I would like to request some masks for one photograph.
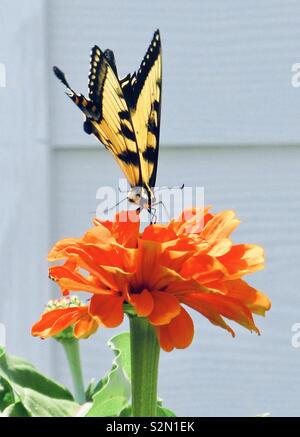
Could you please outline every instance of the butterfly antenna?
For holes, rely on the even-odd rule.
[[[183,184],[179,186],[166,186],[160,187],[154,188],[154,191],[171,190],[176,189],[182,190],[183,189],[185,185]]]

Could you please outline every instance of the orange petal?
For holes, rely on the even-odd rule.
[[[181,235],[176,239],[161,243],[161,244],[163,251],[167,250],[178,251],[195,251],[198,247],[197,243],[197,239],[193,238],[196,236],[192,235]]]
[[[191,277],[198,281],[199,283],[204,284],[209,284],[210,282],[220,280],[224,278],[226,271],[221,263],[216,259],[208,255],[200,253],[191,257],[184,263],[180,272],[185,278]]]
[[[160,243],[178,239],[177,238],[177,236],[173,230],[169,229],[165,226],[163,225],[153,224],[146,227],[143,232],[142,239],[144,240],[148,240],[155,241]]]
[[[164,263],[169,264],[173,267],[183,264],[184,260],[190,255],[186,252],[179,255],[177,251],[171,251],[169,255],[163,250],[162,244],[148,240],[139,240],[139,249],[137,257],[136,275],[136,284],[142,284],[150,290],[159,290],[167,286],[171,282],[178,279],[178,274],[172,269],[163,266]]]
[[[231,250],[232,244],[231,240],[227,238],[223,238],[225,239],[220,239],[210,243],[208,247],[206,247],[206,250],[208,255],[216,257],[221,256],[225,254]]]
[[[151,313],[153,309],[154,303],[152,295],[148,290],[144,289],[141,293],[131,293],[128,295],[129,299],[129,302],[135,307],[137,314],[141,317],[146,317]]]
[[[152,291],[152,295],[154,303],[153,311],[151,313],[148,317],[149,321],[154,325],[163,325],[167,324],[175,317],[179,314],[181,309],[179,301],[176,297],[168,293],[159,291]]]
[[[103,287],[114,288],[115,284],[114,276],[106,268],[106,270],[95,262],[91,256],[82,248],[78,247],[69,247],[67,250],[69,255],[70,255],[76,259],[77,265],[81,268],[87,271],[98,279],[99,285]]]
[[[42,315],[40,320],[35,324],[33,326],[31,331],[33,336],[39,336],[43,338],[46,338],[50,336],[54,336],[73,324],[78,320],[85,314],[87,313],[87,307],[70,307],[68,308],[61,308],[46,312]]]
[[[126,272],[116,267],[104,266],[101,268],[108,274],[110,274],[111,278],[110,282],[111,284],[111,288],[116,291],[121,291],[125,293],[128,291],[130,283],[134,276],[134,275],[135,274]]]
[[[239,279],[231,281],[226,281],[224,284],[226,290],[226,294],[231,297],[237,299],[241,301],[254,313],[264,316],[266,311],[268,311],[271,307],[271,302],[267,296],[261,292],[252,287],[244,281]]]
[[[93,220],[93,224],[96,226],[103,226],[108,230],[110,231],[110,235],[112,232],[113,222],[108,220],[106,220],[104,221],[99,218],[95,217]]]
[[[192,234],[197,234],[202,232],[203,226],[205,222],[205,217],[209,211],[210,207],[203,208],[193,208],[185,209],[177,219],[170,222],[169,228],[174,230],[177,235]]]
[[[82,291],[86,291],[94,293],[100,293],[104,290],[94,285],[85,278],[85,277],[78,273],[71,271],[63,266],[54,266],[49,269],[49,277],[55,281],[60,285],[63,290]]]
[[[182,278],[179,274],[174,271],[166,267],[158,266],[152,277],[150,283],[151,286],[150,289],[155,290],[160,290],[165,289],[172,283],[178,281],[180,281]]]
[[[139,234],[140,218],[140,214],[135,210],[130,210],[128,211],[122,211],[116,214],[115,218],[114,227],[114,234],[118,242],[123,246],[133,248],[137,247],[137,241]]]
[[[95,263],[99,265],[105,265],[120,266],[122,265],[122,261],[120,257],[117,252],[112,245],[108,244],[105,245],[103,244],[82,243],[77,246],[82,250],[91,258],[92,258]]]
[[[84,283],[89,284],[88,280],[82,275],[78,272],[69,269],[66,265],[53,266],[49,268],[49,274],[50,278],[56,281],[57,281],[62,278],[67,278],[72,280],[75,281]]]
[[[194,327],[192,319],[183,307],[181,307],[181,311],[179,315],[172,319],[169,324],[157,327],[158,336],[160,345],[165,351],[169,352],[175,348],[179,349],[183,349],[187,347],[191,344],[194,334]]]
[[[65,249],[70,246],[74,245],[78,245],[76,244],[81,240],[78,238],[67,238],[60,240],[53,246],[48,255],[48,261],[52,262],[53,261],[67,257],[66,256]]]
[[[122,269],[128,272],[135,272],[136,270],[138,249],[125,248],[121,246],[117,248],[119,252],[122,259]]]
[[[192,256],[192,252],[188,250],[168,250],[164,251],[161,257],[161,265],[168,267],[168,268],[176,271],[180,271],[181,267],[182,267],[186,260]]]
[[[264,252],[263,248],[257,245],[249,244],[240,244],[232,247],[230,251],[226,254],[218,258],[221,263],[225,266],[232,280],[238,278],[247,273],[253,272],[260,269],[264,268]]]
[[[105,295],[93,295],[90,301],[89,308],[89,313],[101,323],[105,326],[109,328],[115,327],[121,324],[123,320],[124,315],[123,310],[123,306],[124,298],[122,294],[116,293]]]
[[[104,266],[117,267],[125,270],[131,272],[135,271],[136,267],[136,261],[137,249],[126,248],[122,246],[117,243],[111,245],[79,244],[78,247],[84,251],[97,265],[102,267]]]
[[[74,328],[74,336],[79,339],[86,338],[87,338],[94,333],[95,333],[99,326],[97,322],[88,314],[87,314],[83,316],[82,316],[75,325]]]
[[[140,219],[139,215],[136,210],[131,210],[129,211],[122,211],[116,214],[114,222],[108,221],[102,221],[98,219],[94,219],[94,223],[99,226],[103,226],[110,231],[111,234],[119,244],[123,245],[129,248],[133,248],[137,247],[137,241],[139,234]]]
[[[140,224],[140,215],[138,211],[136,210],[125,210],[115,214],[115,223],[119,223],[117,224],[123,226],[125,222],[125,227],[129,226],[128,224],[132,223],[135,227]]]
[[[180,300],[182,295],[193,293],[209,293],[210,289],[200,284],[200,283],[193,279],[186,279],[177,274],[177,280],[174,280],[167,285],[165,289],[165,291],[178,297]],[[175,273],[173,273],[174,277]]]
[[[83,242],[87,243],[91,243],[98,244],[96,243],[104,244],[108,244],[115,241],[115,240],[110,231],[107,227],[102,225],[102,223],[98,222],[97,225],[89,229],[84,235],[81,240]]]
[[[192,308],[200,312],[214,324],[226,329],[234,335],[233,331],[224,321],[221,316],[234,321],[252,331],[259,333],[258,329],[255,325],[251,312],[243,303],[236,299],[218,293],[204,294],[199,293],[197,294],[193,293],[193,294],[182,296],[181,301]]]
[[[206,240],[213,240],[211,241],[227,238],[231,233],[238,225],[241,222],[235,218],[235,212],[230,210],[228,211],[224,211],[217,214],[212,217],[206,224],[201,234],[201,237]]]
[[[157,279],[157,274],[159,270],[160,264],[160,259],[162,252],[162,248],[160,244],[156,242],[147,240],[142,240],[140,239],[138,244],[139,244],[137,259],[136,276],[137,283],[142,284],[149,289],[154,289],[154,285]]]

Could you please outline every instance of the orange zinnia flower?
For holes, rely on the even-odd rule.
[[[88,337],[96,331],[98,327],[98,324],[96,320],[92,318],[88,312],[88,307],[81,302],[78,298],[73,296],[65,298],[53,300],[49,301],[43,314],[38,322],[33,325],[32,330],[32,335],[41,337],[42,338],[54,337],[59,340],[75,337],[79,339]]]
[[[64,293],[71,291],[83,291],[92,293],[87,312],[92,318],[107,327],[117,327],[124,319],[124,303],[131,304],[139,317],[146,317],[155,328],[162,348],[167,351],[177,348],[186,348],[191,342],[194,334],[193,321],[182,305],[190,307],[201,313],[214,324],[226,329],[234,336],[233,330],[225,322],[224,318],[232,320],[249,329],[259,333],[252,316],[253,312],[262,315],[270,308],[270,301],[264,294],[250,286],[241,277],[263,267],[263,249],[255,245],[233,245],[229,235],[239,223],[232,211],[226,211],[213,215],[207,208],[186,210],[177,220],[173,220],[166,225],[149,225],[141,234],[139,230],[139,216],[135,211],[125,212],[116,215],[115,221],[101,221],[96,219],[92,228],[81,238],[70,238],[59,241],[49,253],[49,261],[66,260],[65,264],[51,267],[49,271],[50,275],[60,286]]]

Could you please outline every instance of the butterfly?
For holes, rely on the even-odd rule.
[[[155,201],[154,190],[156,179],[158,160],[161,110],[162,76],[162,63],[161,42],[159,30],[156,30],[138,71],[119,80],[114,54],[112,50],[108,49],[103,52],[97,45],[92,48],[88,81],[88,99],[81,94],[77,94],[70,86],[64,73],[57,67],[52,68],[57,77],[67,88],[67,94],[85,116],[83,128],[86,133],[95,135],[100,141],[113,155],[127,179],[131,188],[127,196],[128,200],[138,206],[139,211],[145,207],[151,215],[152,207]]]

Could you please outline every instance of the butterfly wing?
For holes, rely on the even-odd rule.
[[[54,67],[55,74],[65,85],[69,90],[68,95],[87,117],[83,127],[87,133],[94,133],[97,137],[113,155],[120,166],[132,187],[139,186],[154,187],[156,179],[159,146],[161,103],[162,64],[160,35],[158,29],[154,35],[145,56],[137,73],[126,76],[121,82],[118,78],[114,55],[111,50],[102,51],[96,46],[92,48],[89,81],[89,100],[82,95],[74,92],[70,87],[64,75],[58,68]]]
[[[118,78],[113,52],[108,50],[104,53],[96,46],[94,46],[91,55],[91,62],[89,78],[89,95],[90,99],[95,105],[99,113],[97,120],[91,120],[93,131],[100,141],[110,150],[120,166],[132,187],[140,185],[142,180],[141,173],[141,169],[136,137],[129,110]]]
[[[117,73],[113,52],[109,50],[103,53],[98,46],[94,46],[91,53],[91,59],[89,79],[89,100],[82,95],[76,94],[70,87],[63,73],[54,66],[54,71],[57,77],[66,85],[69,90],[68,95],[86,116],[86,120],[84,124],[84,129],[88,134],[93,133],[113,155],[128,180],[129,184],[133,187],[141,185],[142,181],[140,160],[137,145],[136,137],[130,114]]]
[[[127,76],[121,83],[131,115],[133,125],[137,141],[140,158],[142,179],[143,185],[150,187],[154,187],[156,178],[158,159],[161,110],[162,72],[162,65],[161,42],[158,29],[154,34],[150,45],[144,57],[138,72],[130,77]]]

